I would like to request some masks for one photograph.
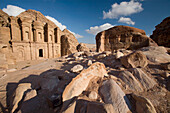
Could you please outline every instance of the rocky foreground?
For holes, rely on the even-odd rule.
[[[170,100],[170,95],[169,91],[170,85],[170,56],[165,48],[161,46],[150,46],[135,50],[130,50],[120,49],[112,53],[108,51],[105,51],[101,53],[95,52],[77,52],[68,56],[64,56],[56,59],[48,60],[44,61],[41,63],[23,68],[19,70],[11,72],[0,72],[0,92],[1,112],[5,112],[40,113],[51,113],[55,112],[60,113],[128,113],[132,112],[143,113],[152,113],[161,112],[168,113],[170,110],[169,106]]]

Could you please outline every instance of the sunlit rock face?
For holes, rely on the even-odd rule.
[[[124,48],[125,49],[136,49],[147,46],[152,45],[156,45],[153,40],[146,36],[145,31],[137,28],[126,26],[116,26],[114,27],[109,29],[101,32],[97,34],[96,39],[97,50],[98,52],[107,51],[112,51]]]

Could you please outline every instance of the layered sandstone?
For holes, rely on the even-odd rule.
[[[146,36],[145,31],[137,28],[126,26],[116,26],[114,27],[109,29],[101,32],[97,34],[96,39],[97,50],[98,52],[107,51],[112,51],[120,49],[136,49],[147,46],[152,45],[156,45],[153,41],[153,40]]]
[[[157,29],[154,30],[152,35],[151,36],[151,37],[157,44],[161,46],[170,47],[170,17],[165,18],[160,24],[158,24],[155,28]]]
[[[61,37],[61,49],[62,47],[61,54],[62,56],[71,54],[77,52],[77,48],[78,44],[79,44],[77,39],[75,37],[69,30],[65,29],[63,31],[63,35]]]
[[[97,77],[99,77],[103,78],[105,74],[106,76],[107,74],[107,73],[105,69],[105,65],[102,63],[97,62],[93,64],[89,67],[90,68],[84,70],[78,75],[74,78],[73,79],[66,87],[64,90],[63,95],[62,94],[63,101],[66,101],[76,96],[78,96],[86,89],[89,84],[91,80]]]
[[[6,58],[7,64],[13,64],[17,62],[28,60],[38,60],[50,58],[56,58],[61,56],[63,55],[73,54],[71,53],[77,52],[76,48],[79,43],[78,42],[74,35],[66,29],[63,31],[59,30],[61,29],[51,21],[46,18],[43,14],[38,11],[32,10],[30,9],[24,12],[23,12],[17,16],[16,17],[10,16],[1,10],[0,11],[0,53],[4,54]],[[1,60],[2,64],[6,64],[5,60]],[[64,54],[63,53],[64,50]]]

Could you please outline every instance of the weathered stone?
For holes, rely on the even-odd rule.
[[[108,56],[112,54],[110,51],[103,51],[102,53],[107,55],[105,56]]]
[[[37,93],[36,90],[31,90],[27,92],[25,97],[24,100],[25,101],[29,100],[35,97],[36,95],[37,97]]]
[[[85,52],[77,52],[73,54],[73,57],[76,57],[74,58],[82,56],[84,53]]]
[[[155,85],[156,85],[156,82],[152,79],[143,71],[139,68],[132,68],[134,69],[130,69],[130,70],[135,78],[139,81],[145,90],[147,90],[151,88]]]
[[[140,85],[139,81],[135,80],[137,79],[132,75],[133,74],[128,71],[124,71],[120,73],[118,77],[121,78],[122,81],[127,85],[130,90],[135,91],[142,92],[143,90],[143,89]]]
[[[170,73],[168,72],[164,72],[160,74],[162,77],[167,78],[170,76]]]
[[[144,54],[145,54],[148,60],[155,63],[166,63],[170,62],[170,55],[166,53],[168,52],[167,51],[164,47],[160,46],[156,47],[157,46],[148,46],[150,47],[145,47],[141,48],[141,50],[143,53]]]
[[[77,52],[77,45],[79,44],[78,41],[72,33],[66,29],[64,30],[63,31],[64,34],[61,38],[61,46],[62,50],[61,51],[61,55],[67,55],[72,54],[76,52]]]
[[[63,100],[64,101],[68,100],[74,97],[75,96],[77,96],[81,94],[87,87],[90,81],[91,80],[95,78],[96,77],[105,77],[103,76],[107,74],[104,64],[97,62],[95,63],[94,63],[88,68],[84,70],[78,75],[74,78],[72,80],[66,87],[64,91],[62,96]]]
[[[141,51],[137,51],[133,53],[132,53],[127,56],[125,56],[121,58],[121,63],[127,68],[133,68],[140,67],[144,67],[148,65],[148,62],[146,57]]]
[[[18,70],[14,68],[12,69],[8,69],[7,72],[14,72]]]
[[[103,82],[103,84],[100,89],[100,92],[103,97],[103,101],[107,104],[112,104],[114,109],[115,109],[115,112],[118,113],[127,113],[129,110],[128,105],[129,107],[131,106],[129,101],[125,94],[121,89],[116,83],[114,80],[110,79],[111,80],[107,80]]]
[[[93,102],[89,102],[87,105],[87,113],[116,113],[112,105],[113,104],[108,104]]]
[[[40,82],[40,85],[42,89],[52,91],[56,86],[57,88],[57,86],[59,82],[58,78],[42,78]]]
[[[89,59],[87,64],[88,66],[92,65],[92,61],[90,60]]]
[[[101,32],[96,35],[96,38],[97,52],[109,51],[113,52],[114,50],[123,49],[121,48],[128,49],[137,49],[143,47],[145,47],[151,45],[156,45],[156,44],[153,40],[146,36],[145,31],[143,30],[132,27],[126,26],[116,26]]]
[[[82,43],[81,43],[77,46],[77,50],[78,52],[83,51],[89,51],[89,48],[86,47],[86,44]]]
[[[90,99],[97,99],[98,94],[94,91],[91,91],[88,96]]]
[[[118,59],[124,56],[124,54],[122,52],[118,51],[117,51],[116,55],[116,59]]]
[[[1,10],[0,11],[0,53],[6,54],[6,58],[7,64],[15,64],[15,62],[23,61],[28,60],[35,60],[51,58],[56,58],[61,56],[71,54],[78,51],[76,49],[78,42],[74,35],[66,29],[62,32],[59,27],[52,22],[53,21],[48,20],[48,15],[46,19],[46,17],[38,11],[32,10],[28,10],[23,12],[16,17],[10,16],[5,13]],[[3,48],[1,48],[1,44],[5,44],[7,46],[3,46]],[[1,64],[3,63],[0,60]]]
[[[97,58],[98,60],[106,57],[106,54],[100,54],[96,56],[96,60]]]
[[[31,84],[29,83],[22,83],[20,84],[19,84],[15,91],[14,96],[13,94],[14,98],[11,106],[12,111],[11,109],[11,112],[14,113],[15,111],[18,107],[18,103],[22,100],[24,93],[25,92],[30,89],[31,89]]]
[[[8,69],[8,65],[5,54],[0,53],[0,65],[1,63],[0,68],[7,69]]]
[[[70,70],[73,72],[77,73],[83,70],[83,66],[79,64],[77,65],[76,65]]]
[[[76,57],[75,60],[78,61],[85,59],[82,57]]]
[[[160,65],[166,70],[170,70],[170,62],[163,64]]]
[[[161,46],[170,47],[170,31],[169,33],[170,29],[170,23],[169,25],[170,21],[170,17],[168,17],[164,19],[161,23],[157,25],[155,30],[154,30],[152,35],[150,36],[157,44]]]
[[[147,99],[147,98],[135,95],[136,94],[132,94],[132,97],[135,99],[136,103],[136,112],[139,113],[144,113],[142,112],[149,113],[156,113],[156,111],[154,107],[150,101],[150,100]]]

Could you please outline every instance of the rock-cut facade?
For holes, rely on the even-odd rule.
[[[28,10],[22,13],[16,17],[10,16],[9,16],[1,10],[0,11],[0,39],[1,51],[5,50],[2,48],[6,48],[12,56],[14,56],[16,62],[20,61],[29,60],[34,60],[50,58],[55,58],[59,57],[68,53],[67,50],[70,48],[64,48],[67,42],[62,43],[61,38],[64,34],[66,36],[64,37],[69,37],[68,34],[71,34],[73,39],[76,43],[74,43],[78,45],[78,43],[77,39],[67,30],[64,30],[64,32],[59,29],[54,23],[49,20],[43,15],[40,12],[32,10]],[[67,31],[67,33],[64,33]],[[60,47],[62,46],[63,48]]]

